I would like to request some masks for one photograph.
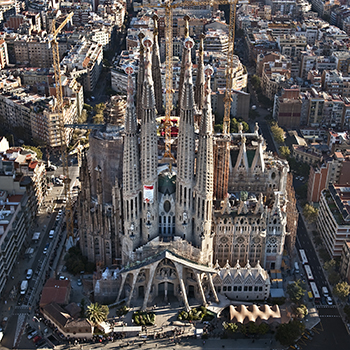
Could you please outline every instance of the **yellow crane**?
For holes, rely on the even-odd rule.
[[[172,43],[173,31],[173,9],[178,7],[207,6],[217,5],[221,4],[226,5],[226,4],[230,5],[229,18],[229,41],[227,57],[226,74],[226,85],[223,126],[223,133],[226,138],[230,131],[230,114],[232,98],[231,96],[233,67],[235,28],[235,23],[236,7],[238,0],[205,0],[199,1],[187,0],[175,3],[171,0],[167,0],[161,5],[165,10],[165,32],[166,54],[166,95],[165,130],[165,153],[164,158],[174,159],[171,153],[171,114],[173,107],[173,47]],[[229,152],[225,152],[225,159],[229,157]],[[228,164],[228,160],[224,163]]]
[[[75,13],[71,12],[66,17],[62,23],[55,29],[55,20],[53,20],[51,33],[49,36],[49,41],[52,47],[53,62],[55,78],[56,96],[57,101],[55,109],[59,119],[59,127],[61,147],[61,155],[63,168],[64,182],[64,193],[67,200],[66,205],[66,215],[67,237],[74,237],[73,217],[71,196],[70,191],[70,183],[68,163],[67,147],[65,133],[65,125],[63,103],[63,96],[61,76],[60,65],[59,47],[56,39],[58,35],[65,26],[72,18]]]

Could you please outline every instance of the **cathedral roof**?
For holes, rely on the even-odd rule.
[[[163,194],[167,194],[171,195],[171,194],[175,193],[176,189],[176,175],[172,175],[168,173],[164,174],[165,173],[161,174],[160,174],[158,178],[158,191],[162,193]]]
[[[215,273],[217,272],[213,267],[209,267],[190,260],[179,255],[166,249],[157,254],[149,257],[142,261],[138,261],[131,265],[126,266],[121,272],[122,273],[133,270],[136,270],[153,263],[162,260],[166,258],[173,262],[177,262],[187,267],[203,272]]]

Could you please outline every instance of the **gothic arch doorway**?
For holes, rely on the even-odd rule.
[[[144,298],[144,285],[143,287],[142,285],[138,287],[138,297],[140,298]]]
[[[165,282],[161,282],[163,283],[159,283],[158,286],[158,296],[163,296],[164,298],[165,294]]]

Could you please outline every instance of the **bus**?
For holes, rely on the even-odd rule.
[[[308,260],[306,256],[305,250],[304,249],[300,249],[299,252],[301,261],[303,265],[308,264]]]
[[[320,295],[317,287],[315,282],[310,282],[310,286],[312,291],[312,293],[314,297],[315,303],[319,303],[320,299]]]
[[[309,281],[313,281],[314,279],[311,269],[309,265],[304,265],[304,267],[306,274],[307,278]]]

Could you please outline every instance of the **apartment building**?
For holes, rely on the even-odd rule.
[[[9,147],[8,142],[7,143],[7,149],[2,151],[2,162],[7,164],[9,167],[9,163],[13,162],[14,173],[18,175],[29,176],[32,182],[36,204],[35,207],[35,212],[40,208],[43,203],[46,193],[47,189],[47,185],[45,163],[37,159],[37,156],[35,152],[30,150],[19,147]]]
[[[302,102],[300,98],[300,87],[294,87],[296,88],[283,89],[281,96],[275,96],[274,112],[279,126],[286,128],[296,128],[300,126],[300,120],[301,114]]]
[[[301,51],[299,55],[300,63],[300,75],[299,75],[302,79],[306,79],[309,71],[314,69],[317,59],[317,55],[313,52],[309,50],[307,51]]]
[[[307,125],[313,126],[313,127],[322,125],[323,117],[324,99],[322,94],[317,92],[315,88],[311,88],[310,92],[306,94],[305,95],[306,100],[308,101],[307,120]]]
[[[350,241],[344,241],[344,242],[341,255],[340,264],[340,274],[343,280],[347,280],[345,281],[350,284]]]
[[[277,44],[280,51],[282,55],[293,57],[294,56],[298,56],[301,52],[305,50],[307,45],[307,40],[305,36],[288,35],[284,35],[282,36],[278,36],[276,39]]]
[[[336,67],[335,67],[337,70],[345,75],[349,74],[350,72],[350,55],[349,51],[335,51],[333,52],[332,53],[332,57],[334,57],[336,65]]]
[[[102,45],[89,41],[82,37],[82,40],[75,45],[63,59],[61,62],[61,65],[66,68],[68,73],[75,71],[74,72],[74,76],[81,76],[82,84],[85,91],[93,91],[96,86],[98,79],[102,69],[103,50]]]
[[[312,146],[313,145],[307,146],[301,146],[293,144],[292,147],[292,155],[297,161],[306,163],[310,165],[314,164],[318,164],[322,159],[322,152],[318,149],[317,148]]]
[[[9,63],[7,47],[5,40],[1,39],[0,40],[0,69],[4,69]]]
[[[18,66],[19,65],[44,68],[48,68],[52,67],[53,63],[52,52],[52,48],[49,42],[47,37],[43,38],[38,36],[33,36],[17,35],[11,44],[13,46],[15,62]],[[60,60],[67,51],[67,43],[58,41],[59,47]]]
[[[204,46],[204,50],[207,51],[211,51],[218,52],[227,53],[228,49],[229,38],[227,33],[221,30],[215,30],[211,29],[211,30],[206,31],[205,35]]]
[[[28,133],[28,137],[32,137],[43,142],[50,147],[56,147],[61,146],[59,128],[59,121],[57,113],[55,112],[56,100],[54,96],[46,97],[34,93],[22,87],[19,87],[11,90],[5,89],[0,93],[0,112],[3,118],[5,126],[10,130],[15,127],[20,127]],[[82,112],[83,106],[83,88],[73,79],[66,79],[63,84],[64,100],[64,116],[66,124],[75,123]],[[68,145],[72,134],[72,129],[66,128],[65,141]]]
[[[11,278],[16,260],[19,255],[24,253],[24,249],[23,244],[29,229],[34,220],[37,206],[33,188],[33,183],[30,177],[16,174],[13,161],[4,159],[0,153],[0,292],[4,298],[3,291],[5,286],[9,278]]]
[[[291,77],[290,63],[286,60],[280,59],[282,60],[277,60],[273,62],[268,62],[264,63],[263,67],[262,72],[261,86],[263,94],[270,99],[274,100],[276,94],[284,87],[286,87],[287,82]]]
[[[348,202],[350,199],[350,189],[347,185],[335,184],[329,184],[328,188],[323,190],[321,193],[319,210],[316,224],[322,238],[325,247],[332,258],[339,257],[341,256],[344,242],[350,239],[350,209]]]
[[[350,161],[347,157],[346,159],[341,152],[335,152],[332,156],[325,159],[323,163],[315,166],[310,166],[310,171],[308,183],[308,189],[307,198],[308,202],[312,202],[316,203],[320,201],[321,191],[328,187],[328,183],[346,183],[350,182]]]

